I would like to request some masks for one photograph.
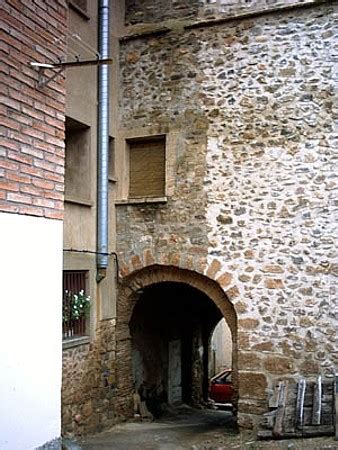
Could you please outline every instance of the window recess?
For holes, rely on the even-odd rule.
[[[78,200],[80,204],[90,204],[91,198],[90,156],[90,127],[82,123],[68,117],[67,116],[65,126],[65,200],[68,200],[74,203]]]

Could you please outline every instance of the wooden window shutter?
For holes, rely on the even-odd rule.
[[[129,166],[129,198],[146,197],[163,197],[165,194],[165,138],[160,138],[162,139],[150,140],[131,141],[129,144],[130,165]]]

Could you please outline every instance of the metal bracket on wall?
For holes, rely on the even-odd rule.
[[[34,67],[38,72],[38,87],[42,88],[49,84],[53,80],[66,68],[72,67],[93,66],[98,66],[106,64],[112,64],[112,58],[98,58],[91,60],[83,60],[77,59],[74,61],[70,61],[54,63],[45,63],[31,62],[30,66]],[[48,77],[45,76],[45,70],[54,70],[55,72],[54,74]]]

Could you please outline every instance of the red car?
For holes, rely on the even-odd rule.
[[[232,398],[234,393],[234,389],[231,380],[231,369],[226,369],[211,378],[209,388],[209,397],[216,403],[232,403]]]

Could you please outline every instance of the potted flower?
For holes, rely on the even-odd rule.
[[[90,308],[91,300],[90,296],[85,294],[83,289],[76,293],[70,292],[66,290],[64,293],[63,310],[63,323],[64,333],[65,337],[69,337],[75,335],[84,334],[85,330],[85,319],[89,312]]]

